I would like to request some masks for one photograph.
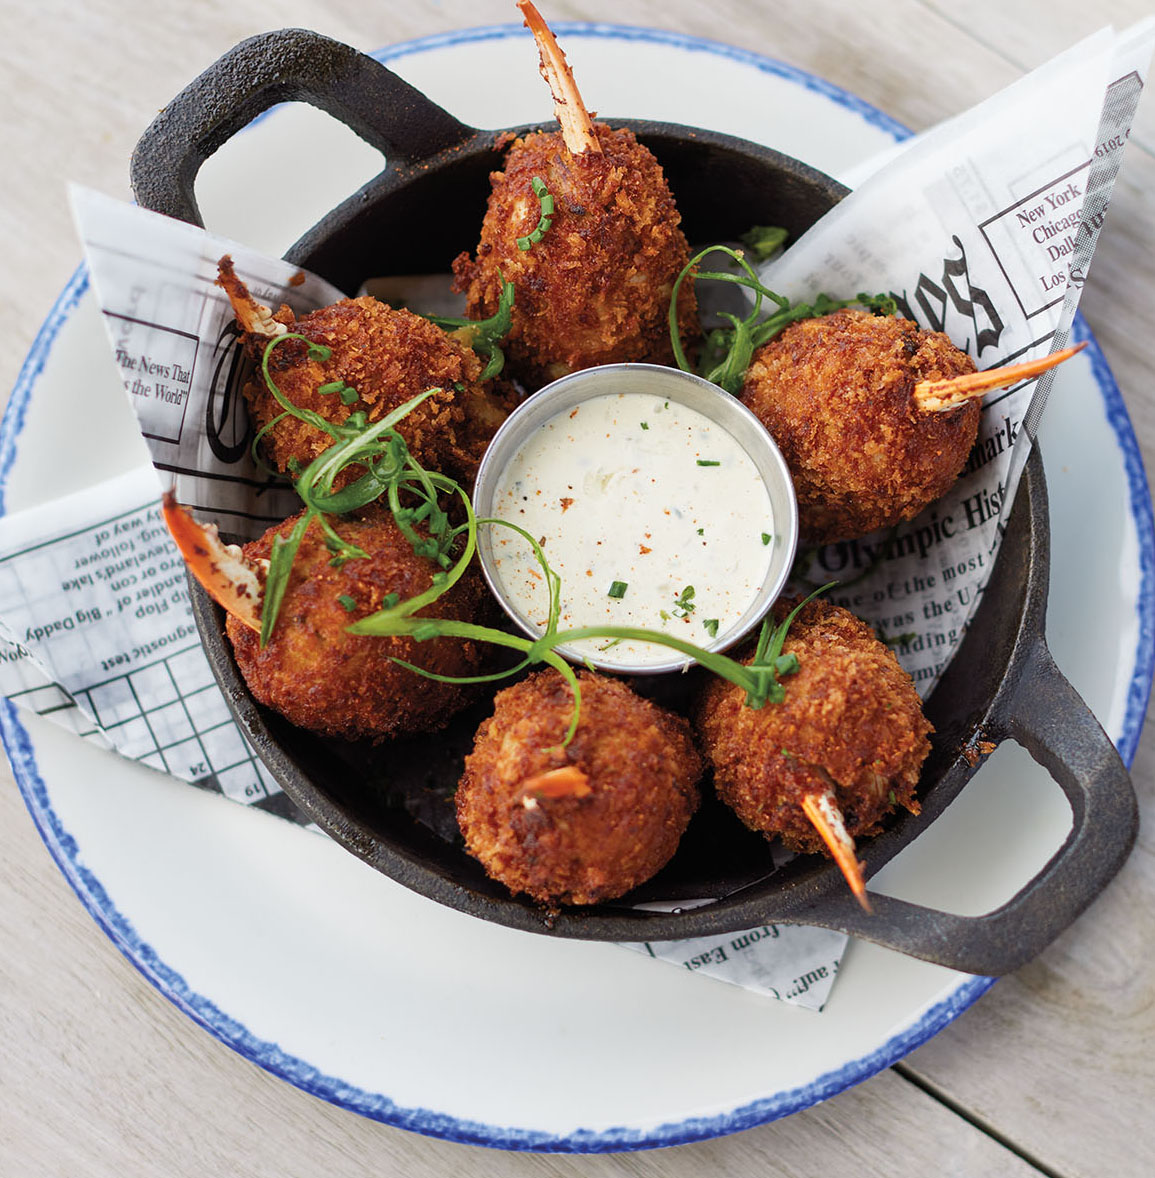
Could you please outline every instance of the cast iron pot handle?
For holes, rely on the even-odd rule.
[[[996,742],[1008,736],[1024,747],[1063,789],[1073,811],[1072,831],[1046,865],[1007,903],[987,915],[965,918],[871,892],[874,915],[864,914],[853,901],[841,900],[841,911],[821,923],[915,956],[974,974],[995,976],[1011,972],[1039,953],[1084,910],[1120,868],[1134,841],[1138,823],[1137,801],[1129,775],[1117,751],[1079,695],[1056,666],[1041,635],[1037,635],[1023,660],[1016,685],[983,734]]]
[[[279,102],[303,100],[333,115],[388,158],[414,163],[465,140],[474,132],[378,62],[344,44],[306,30],[286,29],[253,36],[231,49],[175,97],[142,135],[131,160],[131,183],[139,205],[203,227],[193,185],[203,162],[251,119]]]

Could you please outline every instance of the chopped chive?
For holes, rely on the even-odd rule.
[[[693,602],[695,594],[694,586],[688,584],[682,591],[680,595],[677,599],[674,606],[674,617],[684,617],[695,609]]]
[[[628,583],[616,580],[612,582],[607,595],[612,598],[619,599],[623,598],[628,587]]]
[[[320,385],[317,389],[317,393],[321,395],[328,395],[339,392],[345,387],[345,383],[342,379]]]
[[[395,592],[391,592],[384,597],[382,601],[382,608],[389,609],[394,607],[399,603],[400,599],[399,594]]]
[[[721,462],[718,460],[706,460],[698,459],[696,464],[700,467],[709,467],[720,466]]]
[[[719,625],[719,619],[703,619],[703,626],[707,633],[711,637],[716,637]]]
[[[356,603],[355,599],[348,595],[342,594],[337,599],[346,612],[352,612],[356,607]]]
[[[331,358],[332,350],[329,346],[309,342],[307,351],[310,359],[318,360],[324,363]]]
[[[538,224],[529,234],[516,238],[517,248],[521,251],[527,251],[542,238],[552,225],[551,217],[554,212],[554,198],[549,193],[545,183],[540,177],[534,176],[531,182],[532,190],[539,200],[540,212]]]
[[[359,395],[353,387],[345,385],[339,392],[341,403],[347,406],[353,404],[359,400]]]

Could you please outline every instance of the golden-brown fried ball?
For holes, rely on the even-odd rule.
[[[620,896],[654,875],[671,858],[699,800],[696,784],[704,768],[685,720],[642,698],[616,679],[581,672],[581,720],[571,744],[561,747],[572,716],[573,692],[558,672],[547,669],[497,694],[494,715],[481,724],[456,797],[457,817],[469,851],[491,877],[546,904],[592,904]]]
[[[314,521],[305,533],[295,559],[271,640],[263,650],[256,633],[230,616],[226,627],[241,673],[257,701],[284,715],[292,724],[321,734],[350,738],[374,738],[439,729],[473,697],[467,687],[432,681],[391,662],[391,655],[436,673],[464,677],[484,671],[484,649],[474,642],[441,637],[419,642],[409,638],[359,636],[346,633],[347,626],[381,608],[387,595],[396,593],[403,601],[429,589],[436,566],[416,553],[388,514],[380,510],[361,520],[332,520],[341,537],[369,554],[333,568],[320,526]],[[423,613],[470,622],[484,614],[490,601],[474,567]],[[299,517],[293,517],[243,548],[250,562],[269,558],[274,534],[288,536]]]
[[[883,818],[898,804],[917,814],[915,791],[932,732],[910,677],[865,623],[843,608],[817,600],[806,605],[791,625],[782,653],[797,655],[800,670],[782,679],[786,700],[755,709],[744,706],[745,692],[723,679],[711,679],[696,703],[695,722],[705,752],[712,763],[717,793],[749,828],[780,837],[791,850],[824,853],[826,847],[800,807],[803,796],[832,790],[851,838],[877,834]],[[779,603],[774,614],[783,618],[791,603]]]
[[[913,321],[845,309],[829,315],[795,323],[755,352],[740,397],[772,434],[792,473],[798,498],[802,537],[816,545],[854,538],[911,518],[949,489],[964,466],[977,434],[981,408],[976,400],[944,413],[918,410],[911,394],[918,381],[945,379],[975,371],[973,361],[942,333],[922,331]]]
[[[480,382],[481,363],[475,354],[431,322],[407,310],[392,308],[372,297],[342,300],[295,320],[286,306],[274,318],[311,342],[333,349],[329,360],[310,359],[306,342],[292,340],[276,345],[270,356],[269,373],[284,396],[297,407],[314,411],[328,421],[338,424],[360,409],[374,423],[416,395],[434,387],[441,389],[402,419],[396,427],[419,464],[471,484],[484,450],[509,409]],[[302,469],[334,441],[329,435],[296,417],[286,416],[262,436],[262,448],[271,467],[288,473],[294,460]],[[258,367],[243,391],[258,431],[283,413],[283,408],[268,388]],[[337,393],[320,394],[318,388],[341,381],[355,389],[358,399],[347,402]],[[258,364],[268,339],[251,335],[246,341]]]
[[[673,363],[667,316],[674,281],[690,257],[676,207],[659,163],[630,131],[593,125],[601,150],[570,154],[560,132],[536,132],[515,141],[508,150],[504,171],[491,174],[492,188],[475,263],[464,253],[453,263],[459,288],[467,291],[469,317],[484,318],[496,312],[504,278],[516,287],[512,330],[504,347],[511,372],[533,389],[578,369],[616,362]],[[531,184],[535,176],[544,181],[556,204],[551,226],[529,250],[519,250],[516,240],[529,234],[538,224],[541,206]],[[679,294],[679,321],[686,339],[698,333],[692,283],[685,282]]]

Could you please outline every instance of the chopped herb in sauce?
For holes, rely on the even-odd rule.
[[[695,609],[693,602],[695,594],[695,590],[693,585],[687,585],[682,591],[675,603],[674,612],[674,617],[684,617]]]
[[[649,426],[647,422],[643,421],[640,424],[642,430],[649,430]]]
[[[708,460],[698,459],[696,463],[699,467],[709,467],[720,466],[721,462],[718,460]]]
[[[717,636],[719,625],[719,619],[714,618],[710,619],[704,619],[702,624],[708,635],[712,638]]]
[[[765,546],[770,544],[772,539],[773,538],[771,534],[763,532],[761,535],[762,544]]]
[[[623,598],[628,588],[628,583],[616,580],[612,582],[607,595],[612,598],[619,599]]]

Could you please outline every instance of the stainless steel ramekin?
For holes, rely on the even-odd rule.
[[[593,398],[607,394],[645,394],[673,401],[697,411],[728,432],[749,455],[765,484],[773,511],[775,539],[768,573],[736,625],[703,647],[710,650],[725,650],[740,642],[759,624],[783,589],[794,558],[798,537],[798,510],[791,476],[782,455],[763,425],[736,398],[700,377],[671,368],[647,364],[615,364],[586,369],[564,377],[539,390],[510,415],[489,445],[476,477],[473,502],[478,518],[493,516],[495,493],[503,471],[528,439],[551,418]],[[561,646],[556,651],[570,661],[621,675],[652,675],[681,671],[694,660],[671,649],[669,658],[660,662],[628,663],[599,659],[596,654]],[[539,637],[543,631],[520,610],[508,594],[496,567],[492,540],[493,526],[481,525],[478,532],[478,547],[483,573],[492,592],[512,620],[530,637]]]

